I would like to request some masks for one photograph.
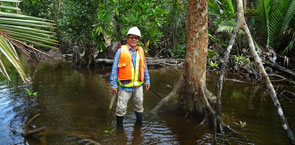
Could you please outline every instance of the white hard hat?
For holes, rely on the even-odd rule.
[[[130,34],[136,35],[140,37],[141,37],[141,33],[139,29],[137,28],[139,27],[134,27],[130,28],[127,34],[127,36]]]

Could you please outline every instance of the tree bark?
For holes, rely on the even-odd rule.
[[[208,0],[189,0],[189,12],[187,26],[187,40],[186,53],[183,72],[177,84],[173,89],[173,91],[158,104],[153,110],[154,113],[168,106],[173,104],[177,106],[181,106],[182,110],[192,113],[194,115],[198,114],[198,116],[207,117],[209,113],[214,113],[214,111],[210,104],[211,102],[212,93],[207,90],[206,85],[206,69],[208,49]]]

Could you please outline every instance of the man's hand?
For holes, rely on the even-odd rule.
[[[150,89],[150,85],[146,85],[146,90],[148,91]]]
[[[117,94],[118,91],[117,88],[112,88],[112,94],[115,94],[113,95]]]

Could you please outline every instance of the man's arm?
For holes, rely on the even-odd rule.
[[[114,60],[113,64],[110,78],[110,82],[112,90],[113,93],[117,93],[118,83],[117,85],[118,73],[118,66],[120,55],[120,49],[118,49],[114,58]]]
[[[146,90],[149,90],[150,88],[150,77],[148,71],[148,69],[147,64],[145,59],[144,63],[145,62],[144,76],[144,78],[146,86]]]

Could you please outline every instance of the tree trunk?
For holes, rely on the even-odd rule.
[[[207,52],[208,44],[208,2],[205,0],[189,0],[189,9],[187,33],[187,44],[185,61],[184,65],[183,82],[182,88],[180,91],[180,96],[182,101],[183,99],[185,109],[191,112],[196,111],[200,113],[200,114],[204,114],[206,106],[206,102],[202,96],[207,96],[206,91],[207,93],[206,82],[206,68],[207,58],[208,50]]]
[[[209,102],[212,95],[206,88],[206,71],[208,40],[208,0],[189,0],[189,7],[187,27],[187,38],[186,55],[184,65],[184,70],[180,77],[178,82],[171,93],[158,104],[153,110],[154,113],[163,109],[163,108],[167,109],[167,106],[181,106],[184,111],[192,113],[197,112],[198,115],[208,116],[208,111],[214,112]]]

